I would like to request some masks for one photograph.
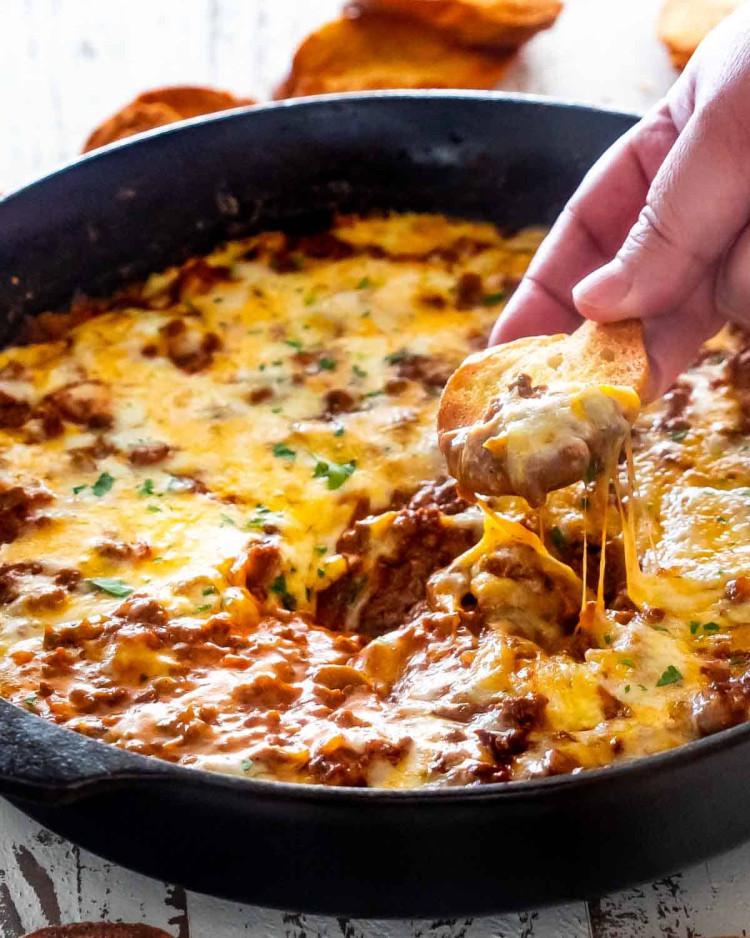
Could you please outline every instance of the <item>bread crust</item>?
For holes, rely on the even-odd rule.
[[[453,46],[441,31],[401,17],[382,14],[370,14],[356,17],[344,17],[326,24],[305,39],[295,53],[290,72],[273,94],[276,99],[327,93],[376,89],[438,88],[465,88],[488,89],[494,87],[507,69],[511,57],[510,53],[493,53]]]
[[[701,41],[718,24],[740,6],[743,0],[665,0],[661,8],[657,24],[657,35],[667,48],[673,65],[678,69],[683,69]]]
[[[256,103],[251,99],[238,97],[226,91],[198,86],[169,86],[144,92],[97,127],[90,135],[82,148],[84,153],[121,139],[182,120],[239,106]]]
[[[493,347],[468,357],[449,379],[442,396],[438,417],[438,431],[442,432],[473,424],[482,419],[492,399],[520,373],[528,374],[534,384],[549,384],[553,382],[593,383],[630,387],[642,397],[646,392],[649,374],[647,354],[643,342],[641,320],[627,320],[603,325],[587,321],[572,334],[526,337],[506,344]]]
[[[539,31],[553,26],[562,8],[562,0],[355,0],[349,7],[364,12],[384,12],[403,16],[443,31],[454,41],[474,47],[515,49]]]

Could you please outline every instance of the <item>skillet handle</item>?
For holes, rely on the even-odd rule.
[[[156,759],[135,755],[57,726],[0,698],[0,795],[38,802],[64,803],[84,797],[94,788],[98,790],[136,781],[142,777],[145,781],[175,773],[175,767]]]

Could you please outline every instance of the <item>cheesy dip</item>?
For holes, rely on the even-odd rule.
[[[554,493],[536,510],[519,498],[497,496],[481,508],[460,498],[437,448],[435,420],[441,388],[465,355],[480,348],[542,237],[536,230],[505,237],[490,225],[424,215],[338,219],[331,230],[313,235],[266,233],[228,244],[122,291],[108,302],[79,299],[67,313],[45,314],[30,324],[26,344],[0,352],[0,694],[45,719],[131,751],[239,776],[309,783],[400,788],[473,784],[572,772],[661,751],[746,719],[750,688],[750,423],[750,357],[743,335],[724,335],[633,428],[633,470],[603,488],[595,477]]]

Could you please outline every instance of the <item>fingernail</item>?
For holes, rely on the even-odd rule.
[[[573,289],[573,299],[577,307],[582,311],[586,308],[597,311],[614,309],[624,300],[630,289],[631,283],[621,262],[616,259],[603,267],[593,272],[576,285]]]

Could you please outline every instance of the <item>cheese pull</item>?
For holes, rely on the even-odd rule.
[[[643,346],[640,322],[629,321],[602,326],[586,322],[575,334],[523,339],[468,357],[450,379],[444,391],[438,417],[439,444],[449,468],[465,494],[520,495],[535,507],[543,503],[548,492],[584,479],[591,480],[615,464],[638,411],[648,377],[647,355]]]

